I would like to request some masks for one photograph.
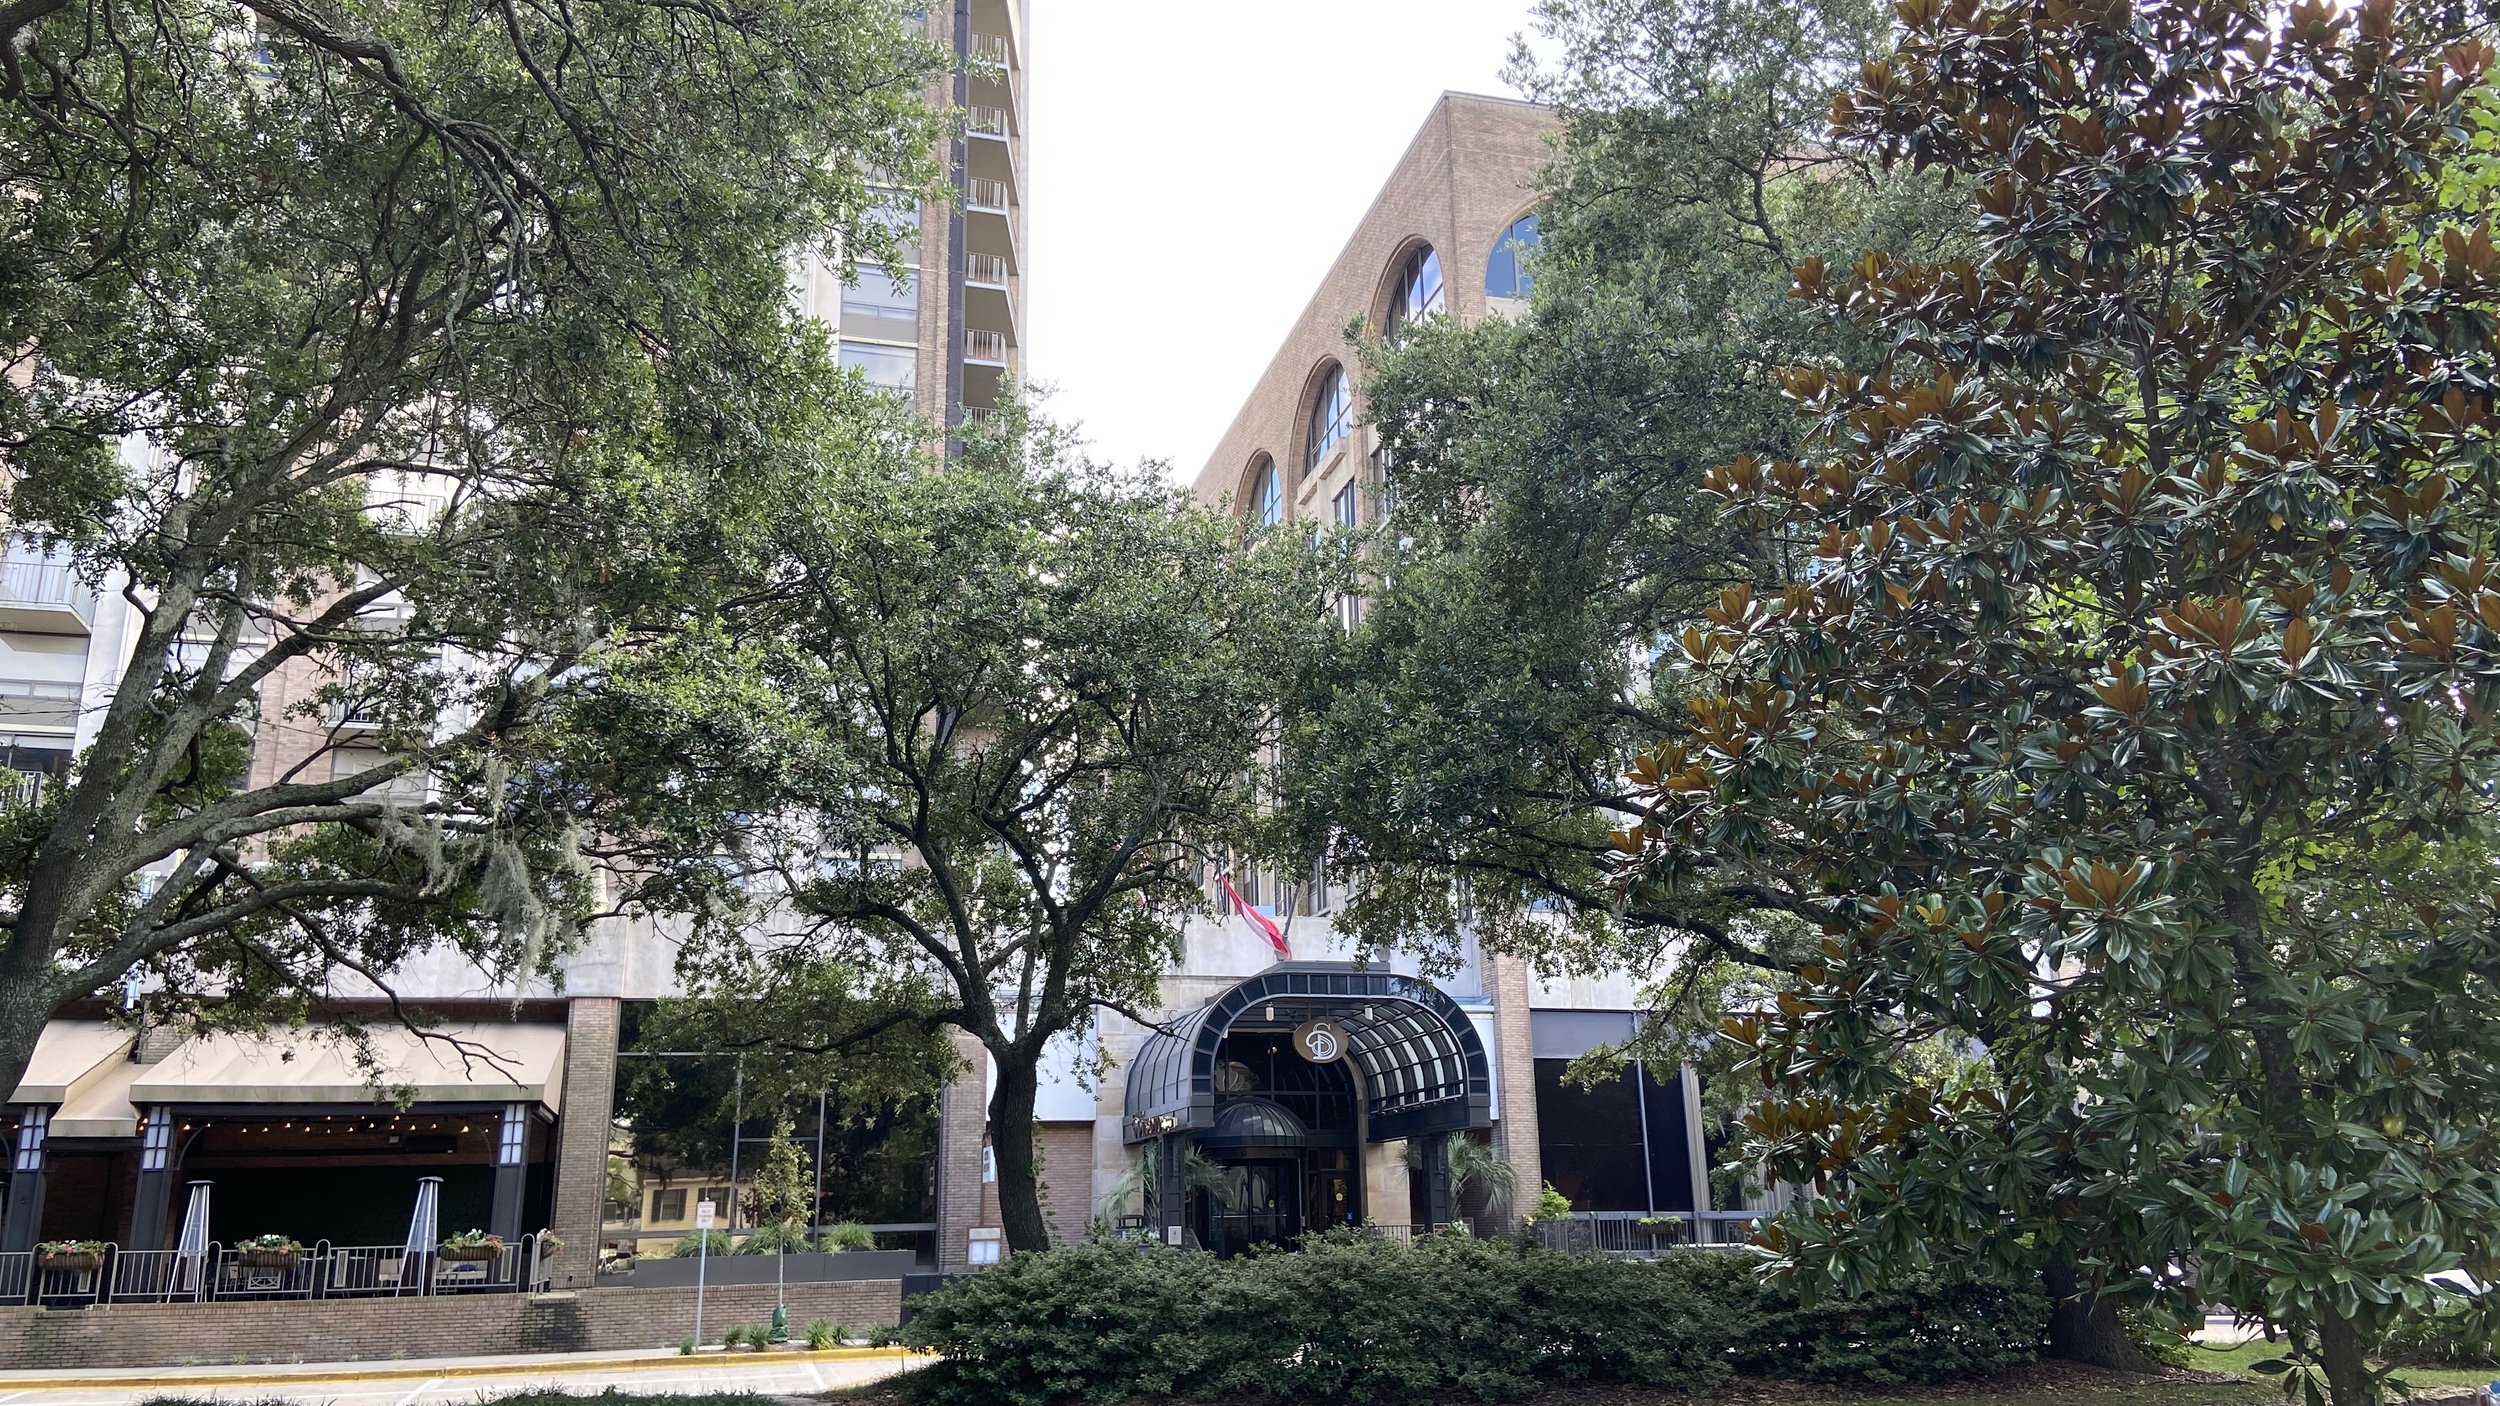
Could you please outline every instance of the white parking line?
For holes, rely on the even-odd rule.
[[[412,1406],[418,1397],[442,1379],[438,1377],[427,1379],[402,1397],[398,1406]]]

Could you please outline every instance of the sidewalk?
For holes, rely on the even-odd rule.
[[[622,1353],[566,1353],[338,1362],[104,1369],[82,1372],[0,1372],[0,1406],[114,1406],[165,1397],[226,1401],[353,1402],[415,1406],[479,1400],[526,1390],[594,1394],[611,1385],[638,1394],[756,1393],[762,1395],[807,1395],[881,1379],[913,1366],[914,1355],[899,1349],[858,1347],[827,1350],[681,1354],[669,1349]]]

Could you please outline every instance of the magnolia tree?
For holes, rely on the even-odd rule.
[[[568,7],[498,1],[309,7],[282,0],[28,0],[0,12],[0,462],[9,528],[88,588],[119,591],[131,607],[126,638],[100,631],[83,750],[59,782],[0,808],[0,1091],[14,1086],[49,1015],[143,973],[161,1006],[206,997],[230,1020],[296,1009],[340,978],[382,981],[406,954],[445,939],[498,972],[531,968],[590,907],[575,796],[526,763],[520,741],[607,648],[666,627],[707,578],[651,528],[700,511],[808,418],[841,413],[847,391],[821,334],[790,312],[785,259],[831,237],[870,257],[892,248],[871,180],[922,173],[938,131],[920,83],[941,62],[898,0],[745,0]]]
[[[1780,589],[1732,588],[1677,641],[1697,692],[1686,724],[1638,764],[1649,812],[1616,837],[1644,902],[1740,882],[1823,933],[1786,992],[1727,1023],[1758,1083],[1750,1149],[1804,1191],[1764,1236],[1810,1284],[1850,1290],[1951,1248],[2066,1265],[2084,1292],[2279,1324],[2308,1391],[2350,1406],[2379,1395],[2367,1351],[2452,1268],[2494,1278],[2500,1192],[2500,894],[2482,840],[2500,742],[2500,574],[2486,555],[2495,515],[2491,416],[2500,259],[2473,167],[2492,52],[2386,0],[2368,6],[1908,0],[1899,46],[1834,103],[1837,140],[1891,160],[1960,173],[1974,190],[1975,257],[1802,265],[1795,294],[1851,324],[1881,355],[1788,373],[1811,434],[1795,459],[1734,461],[1708,481],[1733,520],[1812,549],[1812,569]],[[1980,1057],[1942,1080],[1913,1077],[1895,1054],[1937,1037]]]

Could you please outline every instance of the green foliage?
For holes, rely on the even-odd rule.
[[[705,600],[710,566],[675,534],[816,422],[871,423],[882,413],[787,302],[787,257],[802,248],[890,251],[871,180],[928,183],[939,125],[921,85],[947,63],[895,0],[741,0],[694,9],[652,0],[574,7],[248,4],[232,0],[47,0],[0,11],[0,190],[0,471],[11,529],[64,552],[82,587],[146,603],[116,654],[92,743],[40,805],[0,814],[0,955],[15,997],[0,1017],[0,1083],[16,1080],[46,1015],[145,973],[153,1021],[213,1008],[230,1024],[303,1016],[345,971],[370,980],[443,943],[513,985],[543,973],[593,908],[581,781],[540,767],[536,741],[566,695],[594,686],[605,657]]]
[[[825,1318],[816,1318],[806,1324],[803,1335],[806,1346],[811,1350],[822,1351],[842,1346],[848,1336],[848,1330],[843,1326]]]
[[[678,1349],[680,1355],[694,1355],[697,1349],[697,1343],[692,1336],[681,1338]]]
[[[778,1225],[762,1225],[738,1238],[732,1253],[743,1255],[756,1255],[806,1252],[814,1248],[801,1227]]]
[[[1309,1238],[1300,1250],[1225,1259],[1152,1247],[1101,1245],[1011,1256],[1002,1266],[919,1299],[902,1341],[944,1356],[910,1378],[911,1390],[931,1402],[1029,1405],[1166,1396],[1193,1399],[1248,1394],[1316,1400],[1408,1399],[1458,1391],[1486,1398],[1518,1396],[1552,1381],[1612,1382],[1689,1392],[1709,1391],[1735,1372],[1871,1382],[1932,1381],[2028,1361],[2037,1345],[2047,1306],[2036,1290],[1933,1276],[1885,1295],[1802,1308],[1789,1292],[1762,1282],[1748,1256],[1696,1252],[1653,1261],[1571,1256],[1459,1236],[1433,1237],[1411,1248],[1342,1231]]]
[[[875,1234],[867,1225],[855,1222],[842,1222],[828,1227],[819,1238],[819,1248],[828,1251],[872,1250],[876,1248]]]
[[[2432,1310],[2400,1321],[2378,1345],[2379,1356],[2398,1366],[2500,1368],[2500,1307],[2489,1296],[2443,1291],[2436,1297]]]
[[[1351,895],[1333,923],[1372,944],[1441,953],[1461,931],[1562,964],[1654,966],[1668,946],[1701,959],[1794,937],[1755,931],[1742,899],[1649,904],[1612,888],[1603,864],[1606,830],[1628,802],[1627,765],[1680,708],[1679,681],[1649,667],[1658,646],[1732,580],[1772,580],[1795,563],[1790,550],[1723,522],[1696,491],[1703,471],[1737,453],[1785,454],[1799,436],[1772,371],[1786,362],[1835,356],[1848,339],[1786,297],[1790,264],[1810,252],[1842,257],[1875,240],[1922,248],[1937,181],[1821,146],[1829,88],[1880,48],[1892,6],[1879,0],[1561,0],[1536,7],[1543,66],[1523,57],[1515,78],[1562,121],[1554,163],[1541,182],[1533,303],[1521,319],[1432,320],[1392,347],[1366,347],[1365,403],[1392,462],[1395,510],[1370,548],[1379,574],[1361,626],[1341,653],[1320,657],[1292,717],[1281,794],[1287,869],[1320,850]]]
[[[1478,1209],[1489,1223],[1506,1223],[1517,1189],[1517,1170],[1488,1143],[1464,1136],[1453,1136],[1448,1143],[1448,1173],[1453,1202]],[[1403,1157],[1410,1170],[1421,1169],[1424,1151],[1419,1140],[1409,1139]]]
[[[634,769],[637,803],[608,822],[651,858],[641,892],[674,908],[710,905],[683,958],[698,998],[730,1011],[718,1034],[743,1046],[837,1058],[897,1035],[925,1041],[949,1024],[980,1039],[998,1071],[991,1126],[1029,1129],[1044,1044],[1083,1031],[1099,1008],[1150,1008],[1187,916],[1204,904],[1197,873],[1212,848],[1238,840],[1258,807],[1262,750],[1277,735],[1280,683],[1334,636],[1321,611],[1339,576],[1316,549],[1288,540],[1248,543],[1153,470],[1120,475],[1086,461],[1064,433],[1008,410],[1001,433],[979,436],[939,474],[913,444],[800,446],[749,491],[773,505],[723,545],[724,570],[748,587],[737,607],[685,627],[614,671],[575,722],[584,762]],[[1007,1136],[996,1145],[1002,1222],[1014,1248],[1045,1244],[1031,1139]],[[758,944],[749,920],[759,893],[796,912],[797,932]]]
[[[2436,1303],[2429,1275],[2463,1265],[2483,1276],[2500,1229],[2500,1028],[2486,1018],[2500,973],[2491,797],[2500,775],[2500,583],[2486,554],[2500,516],[2489,369],[2500,340],[2500,263],[2488,201],[2452,204],[2442,174],[2470,159],[2491,47],[2438,29],[2441,7],[2149,3],[2121,7],[1907,4],[1898,46],[1834,103],[1839,146],[1955,175],[1971,193],[1972,257],[1802,261],[1795,293],[1859,339],[1860,354],[1787,372],[1807,437],[1794,458],[1739,458],[1707,479],[1729,522],[1814,558],[1776,591],[1731,585],[1669,655],[1693,697],[1635,772],[1639,813],[1617,833],[1642,905],[1743,890],[1814,925],[1815,950],[1787,968],[1788,988],[1727,1025],[1755,1088],[1749,1152],[1806,1190],[1764,1237],[1814,1292],[1868,1290],[1941,1253],[2052,1262],[2174,1321],[2225,1308],[2284,1327],[2304,1391],[2353,1406],[2379,1395],[2367,1348]],[[1902,1051],[1940,1038],[1982,1062],[1944,1078],[1903,1066]]]
[[[1549,1182],[1542,1185],[1531,1212],[1526,1218],[1531,1224],[1565,1220],[1572,1214],[1572,1204],[1570,1198],[1562,1193]]]
[[[694,1258],[705,1254],[720,1255],[732,1253],[731,1239],[726,1231],[712,1230],[692,1232],[678,1239],[672,1247],[671,1255],[675,1258]]]

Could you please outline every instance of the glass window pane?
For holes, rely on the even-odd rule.
[[[1543,1178],[1572,1200],[1575,1211],[1647,1211],[1651,1209],[1642,1135],[1640,1098],[1630,1068],[1588,1090],[1564,1080],[1570,1060],[1536,1059],[1534,1065]]]
[[[918,264],[920,255],[921,206],[919,201],[907,193],[899,191],[881,192],[880,203],[868,211],[868,220],[889,230],[898,242],[898,261],[908,264]]]
[[[916,348],[883,346],[845,342],[839,350],[840,365],[847,370],[856,369],[872,384],[908,395],[916,389],[917,353]]]
[[[897,341],[916,341],[918,334],[918,275],[908,271],[896,278],[880,267],[855,265],[850,270],[855,281],[843,289],[841,308],[841,330],[844,336]]]
[[[1515,222],[1498,237],[1487,263],[1486,290],[1488,296],[1498,298],[1524,298],[1530,294],[1533,278],[1522,265],[1521,256],[1538,244],[1538,217],[1532,213]]]

